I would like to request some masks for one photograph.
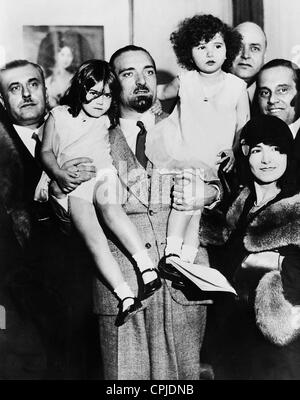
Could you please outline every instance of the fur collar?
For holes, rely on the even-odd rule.
[[[286,300],[283,294],[282,283],[280,273],[277,271],[273,271],[264,275],[264,276],[259,283],[256,290],[255,306],[256,322],[258,327],[266,338],[276,345],[282,346],[288,344],[300,336],[300,330],[298,326],[295,322],[294,308],[291,303]]]
[[[300,194],[298,193],[293,196],[278,200],[259,211],[254,218],[249,224],[245,233],[244,242],[245,248],[250,252],[257,252],[280,248],[289,245],[294,245],[300,248]],[[227,220],[230,231],[234,229],[243,210],[244,204],[250,193],[249,189],[245,188],[240,194],[227,213]]]

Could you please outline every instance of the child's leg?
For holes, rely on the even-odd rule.
[[[171,209],[168,220],[167,235],[165,253],[165,255],[174,254],[180,256],[184,237],[192,215],[188,213],[182,211],[178,211],[174,209]]]
[[[135,225],[131,221],[123,209],[121,204],[123,197],[123,188],[117,176],[113,174],[110,174],[105,177],[105,184],[101,184],[100,180],[95,190],[94,203],[96,208],[101,214],[104,221],[111,231],[115,234],[122,244],[132,256],[135,260],[139,269],[142,273],[142,277],[145,283],[147,283],[157,278],[157,274],[154,270],[154,266],[142,241]],[[152,270],[143,273],[147,268]]]
[[[181,259],[184,261],[188,262],[193,263],[196,257],[198,250],[200,242],[199,239],[199,228],[201,216],[201,213],[197,213],[193,215],[192,216],[188,224],[184,237],[184,241],[182,248]]]
[[[132,291],[125,281],[118,264],[112,255],[108,245],[107,240],[99,223],[95,209],[93,204],[74,196],[69,197],[70,210],[72,221],[84,240],[92,256],[99,271],[109,284],[120,299],[121,300],[127,297],[135,297]],[[125,310],[133,302],[132,298],[124,301],[123,306]]]

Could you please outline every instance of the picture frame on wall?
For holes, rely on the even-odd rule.
[[[37,63],[43,68],[45,76],[49,99],[49,104],[50,108],[58,105],[61,98],[69,86],[72,78],[76,70],[84,61],[95,58],[100,59],[104,59],[105,54],[104,47],[104,26],[47,25],[23,25],[23,43],[24,57],[32,62]]]

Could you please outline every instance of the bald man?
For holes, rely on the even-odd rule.
[[[242,36],[242,48],[232,65],[231,72],[235,75],[242,79],[247,83],[249,100],[251,104],[253,98],[256,86],[255,82],[257,75],[264,63],[267,44],[266,35],[259,25],[252,22],[244,22],[236,26],[235,30],[239,32]]]

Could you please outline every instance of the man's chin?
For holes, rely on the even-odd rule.
[[[138,97],[132,101],[131,106],[134,110],[140,113],[146,112],[146,111],[150,109],[153,103],[153,99],[152,97],[148,97],[140,96]]]

